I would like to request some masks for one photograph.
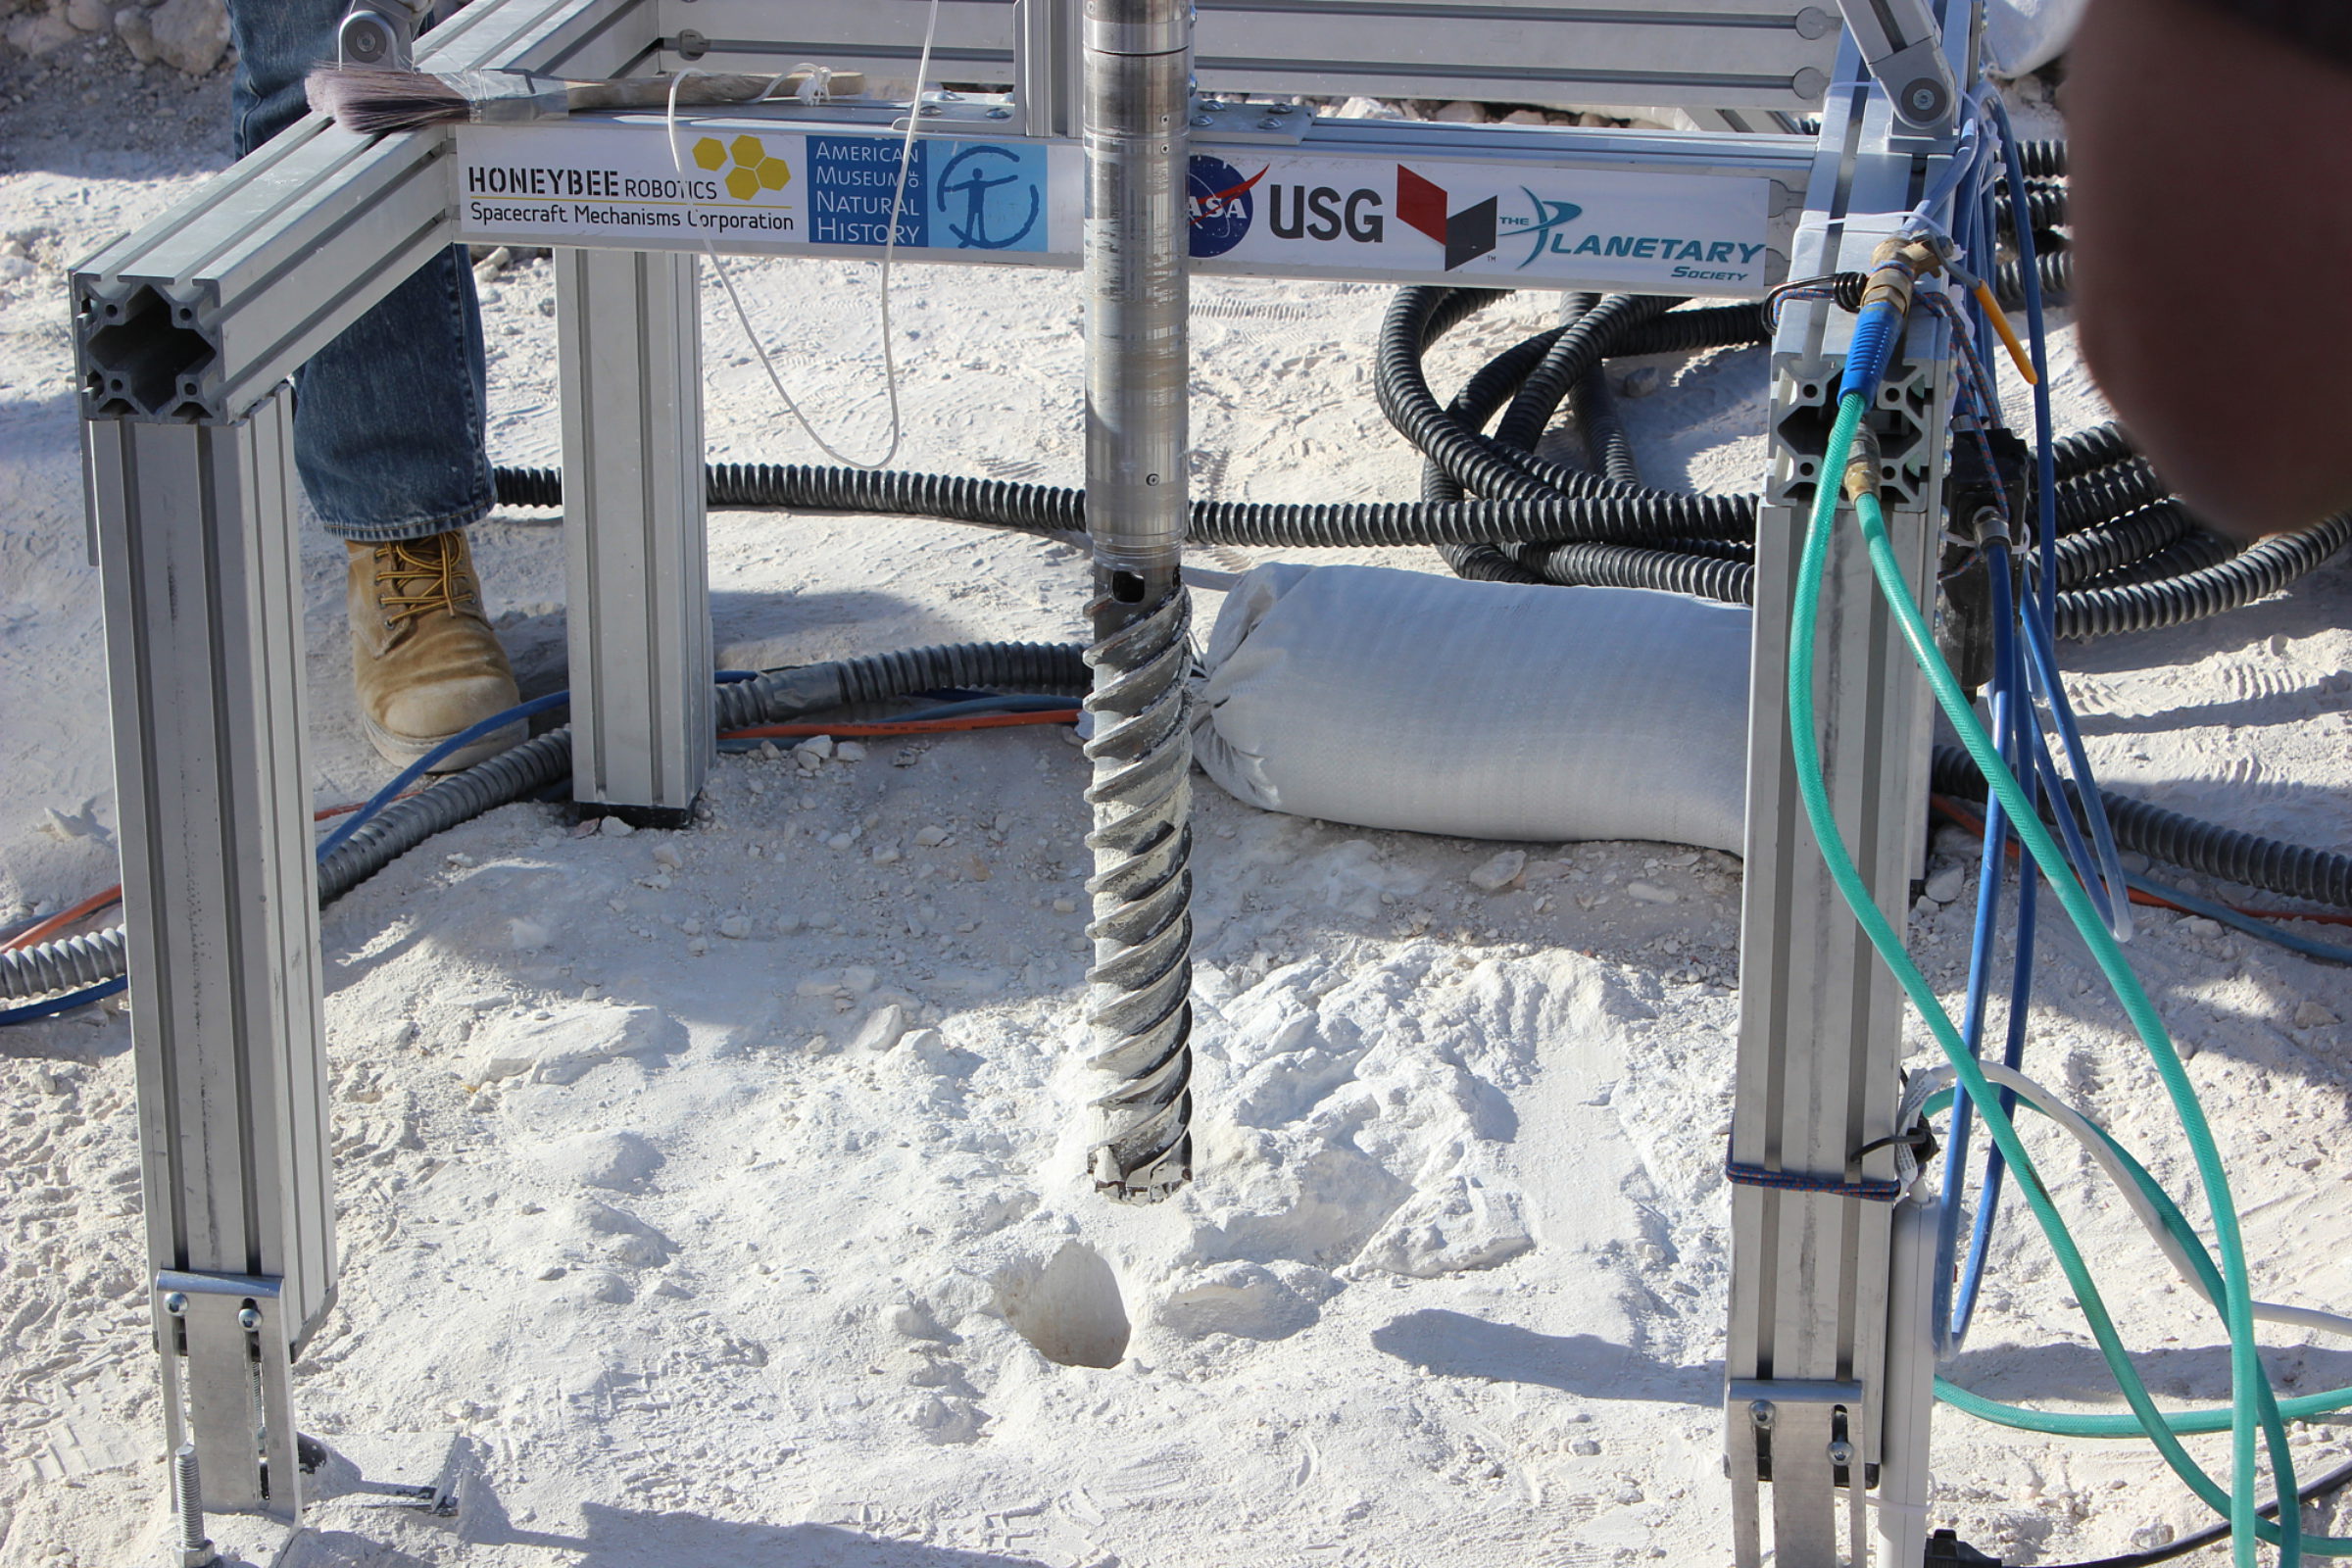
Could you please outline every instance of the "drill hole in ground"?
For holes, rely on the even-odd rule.
[[[1132,1329],[1115,1272],[1096,1250],[1082,1243],[1068,1242],[1041,1268],[1033,1264],[1014,1266],[997,1277],[995,1304],[1014,1330],[1047,1359],[1064,1366],[1113,1367],[1124,1357]]]

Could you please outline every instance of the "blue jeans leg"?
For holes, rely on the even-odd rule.
[[[328,533],[363,543],[420,537],[479,520],[495,502],[486,449],[484,347],[473,279],[462,248],[453,246],[430,261],[300,368],[295,377],[294,456],[306,489]],[[333,58],[335,27],[347,8],[346,0],[229,0],[232,33],[239,55],[231,89],[236,152],[242,158],[305,113],[304,77],[315,65]]]

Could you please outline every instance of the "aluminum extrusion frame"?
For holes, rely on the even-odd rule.
[[[568,651],[574,799],[643,825],[684,826],[715,754],[710,674],[712,654],[707,557],[698,261],[694,255],[564,248],[556,253],[559,377],[564,484]]]
[[[100,548],[122,840],[122,895],[129,963],[140,984],[130,1021],[137,1074],[145,1219],[171,1447],[191,1437],[216,1505],[293,1518],[300,1502],[290,1420],[257,1421],[257,1411],[285,1409],[289,1359],[331,1301],[336,1271],[324,1076],[322,988],[309,808],[302,623],[289,389],[281,388],[233,425],[166,424],[113,418],[89,425],[86,457]],[[170,1298],[206,1293],[205,1279],[239,1297],[268,1296],[263,1330],[251,1334],[214,1311],[171,1312]]]
[[[1834,1184],[1892,1180],[1892,1150],[1855,1152],[1890,1133],[1899,1097],[1902,997],[1833,884],[1799,801],[1786,702],[1795,581],[1816,485],[1839,481],[1820,466],[1853,317],[1817,300],[1789,304],[1773,346],[1771,471],[1758,520],[1741,943],[1741,999],[1730,1161]],[[1733,1187],[1731,1319],[1727,1350],[1727,1440],[1739,1568],[1757,1568],[1764,1556],[1762,1484],[1771,1487],[1771,1551],[1783,1568],[1831,1568],[1869,1560],[1863,1494],[1882,1478],[1893,1204],[1848,1194],[1743,1184]],[[1924,853],[1932,700],[1878,591],[1851,510],[1840,506],[1819,609],[1816,700],[1827,784],[1838,826],[1878,905],[1901,931]],[[1825,109],[1819,160],[1791,265],[1798,276],[1868,268],[1872,246],[1900,223],[1953,141],[1918,139],[1849,47]],[[1867,421],[1881,435],[1886,522],[1896,555],[1926,603],[1951,403],[1952,352],[1940,321],[1916,315]],[[1894,1412],[1910,1426],[1891,1446],[1905,1461],[1924,1453],[1925,1404],[1903,1398]],[[1961,24],[1949,46],[1966,62],[1970,29]]]

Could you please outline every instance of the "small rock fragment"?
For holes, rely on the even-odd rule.
[[[948,831],[939,825],[934,824],[923,827],[915,834],[914,841],[917,846],[925,848],[932,848],[943,844],[949,836]]]
[[[1507,850],[1498,853],[1469,872],[1469,880],[1474,886],[1491,893],[1501,891],[1520,882],[1524,875],[1528,858],[1523,850]]]
[[[838,760],[844,762],[854,762],[861,760],[867,756],[867,749],[863,744],[853,741],[845,741],[838,745],[835,754]]]
[[[1661,905],[1670,905],[1679,902],[1679,896],[1672,891],[1644,881],[1635,880],[1626,884],[1626,891],[1629,897],[1641,902]]]
[[[624,837],[632,835],[635,830],[628,822],[616,815],[608,815],[602,818],[598,831],[604,836]]]
[[[658,864],[670,869],[676,869],[682,867],[682,857],[676,847],[669,843],[656,845],[652,852],[652,858]]]
[[[2310,1028],[2330,1026],[2340,1021],[2337,1014],[2318,1001],[2307,999],[2300,1004],[2294,1015],[2294,1025],[2299,1028]]]
[[[750,936],[752,929],[752,923],[748,916],[741,913],[732,913],[721,918],[717,925],[718,935],[731,940],[742,940]]]
[[[895,1003],[877,1008],[867,1015],[853,1042],[852,1050],[878,1052],[887,1051],[898,1044],[907,1031],[908,1025],[906,1008]]]
[[[231,38],[228,19],[221,0],[166,0],[149,14],[149,30],[160,59],[189,75],[201,76],[210,73],[220,60]]]
[[[1925,897],[1938,905],[1949,905],[1958,898],[1964,887],[1966,873],[1957,865],[1943,866],[1930,874],[1924,885]]]

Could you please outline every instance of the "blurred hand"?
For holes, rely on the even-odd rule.
[[[2068,122],[2080,337],[2092,371],[2123,422],[2164,475],[2214,524],[2245,537],[2298,528],[2352,506],[2352,73],[2194,0],[2093,0],[2070,50],[2062,100]]]

